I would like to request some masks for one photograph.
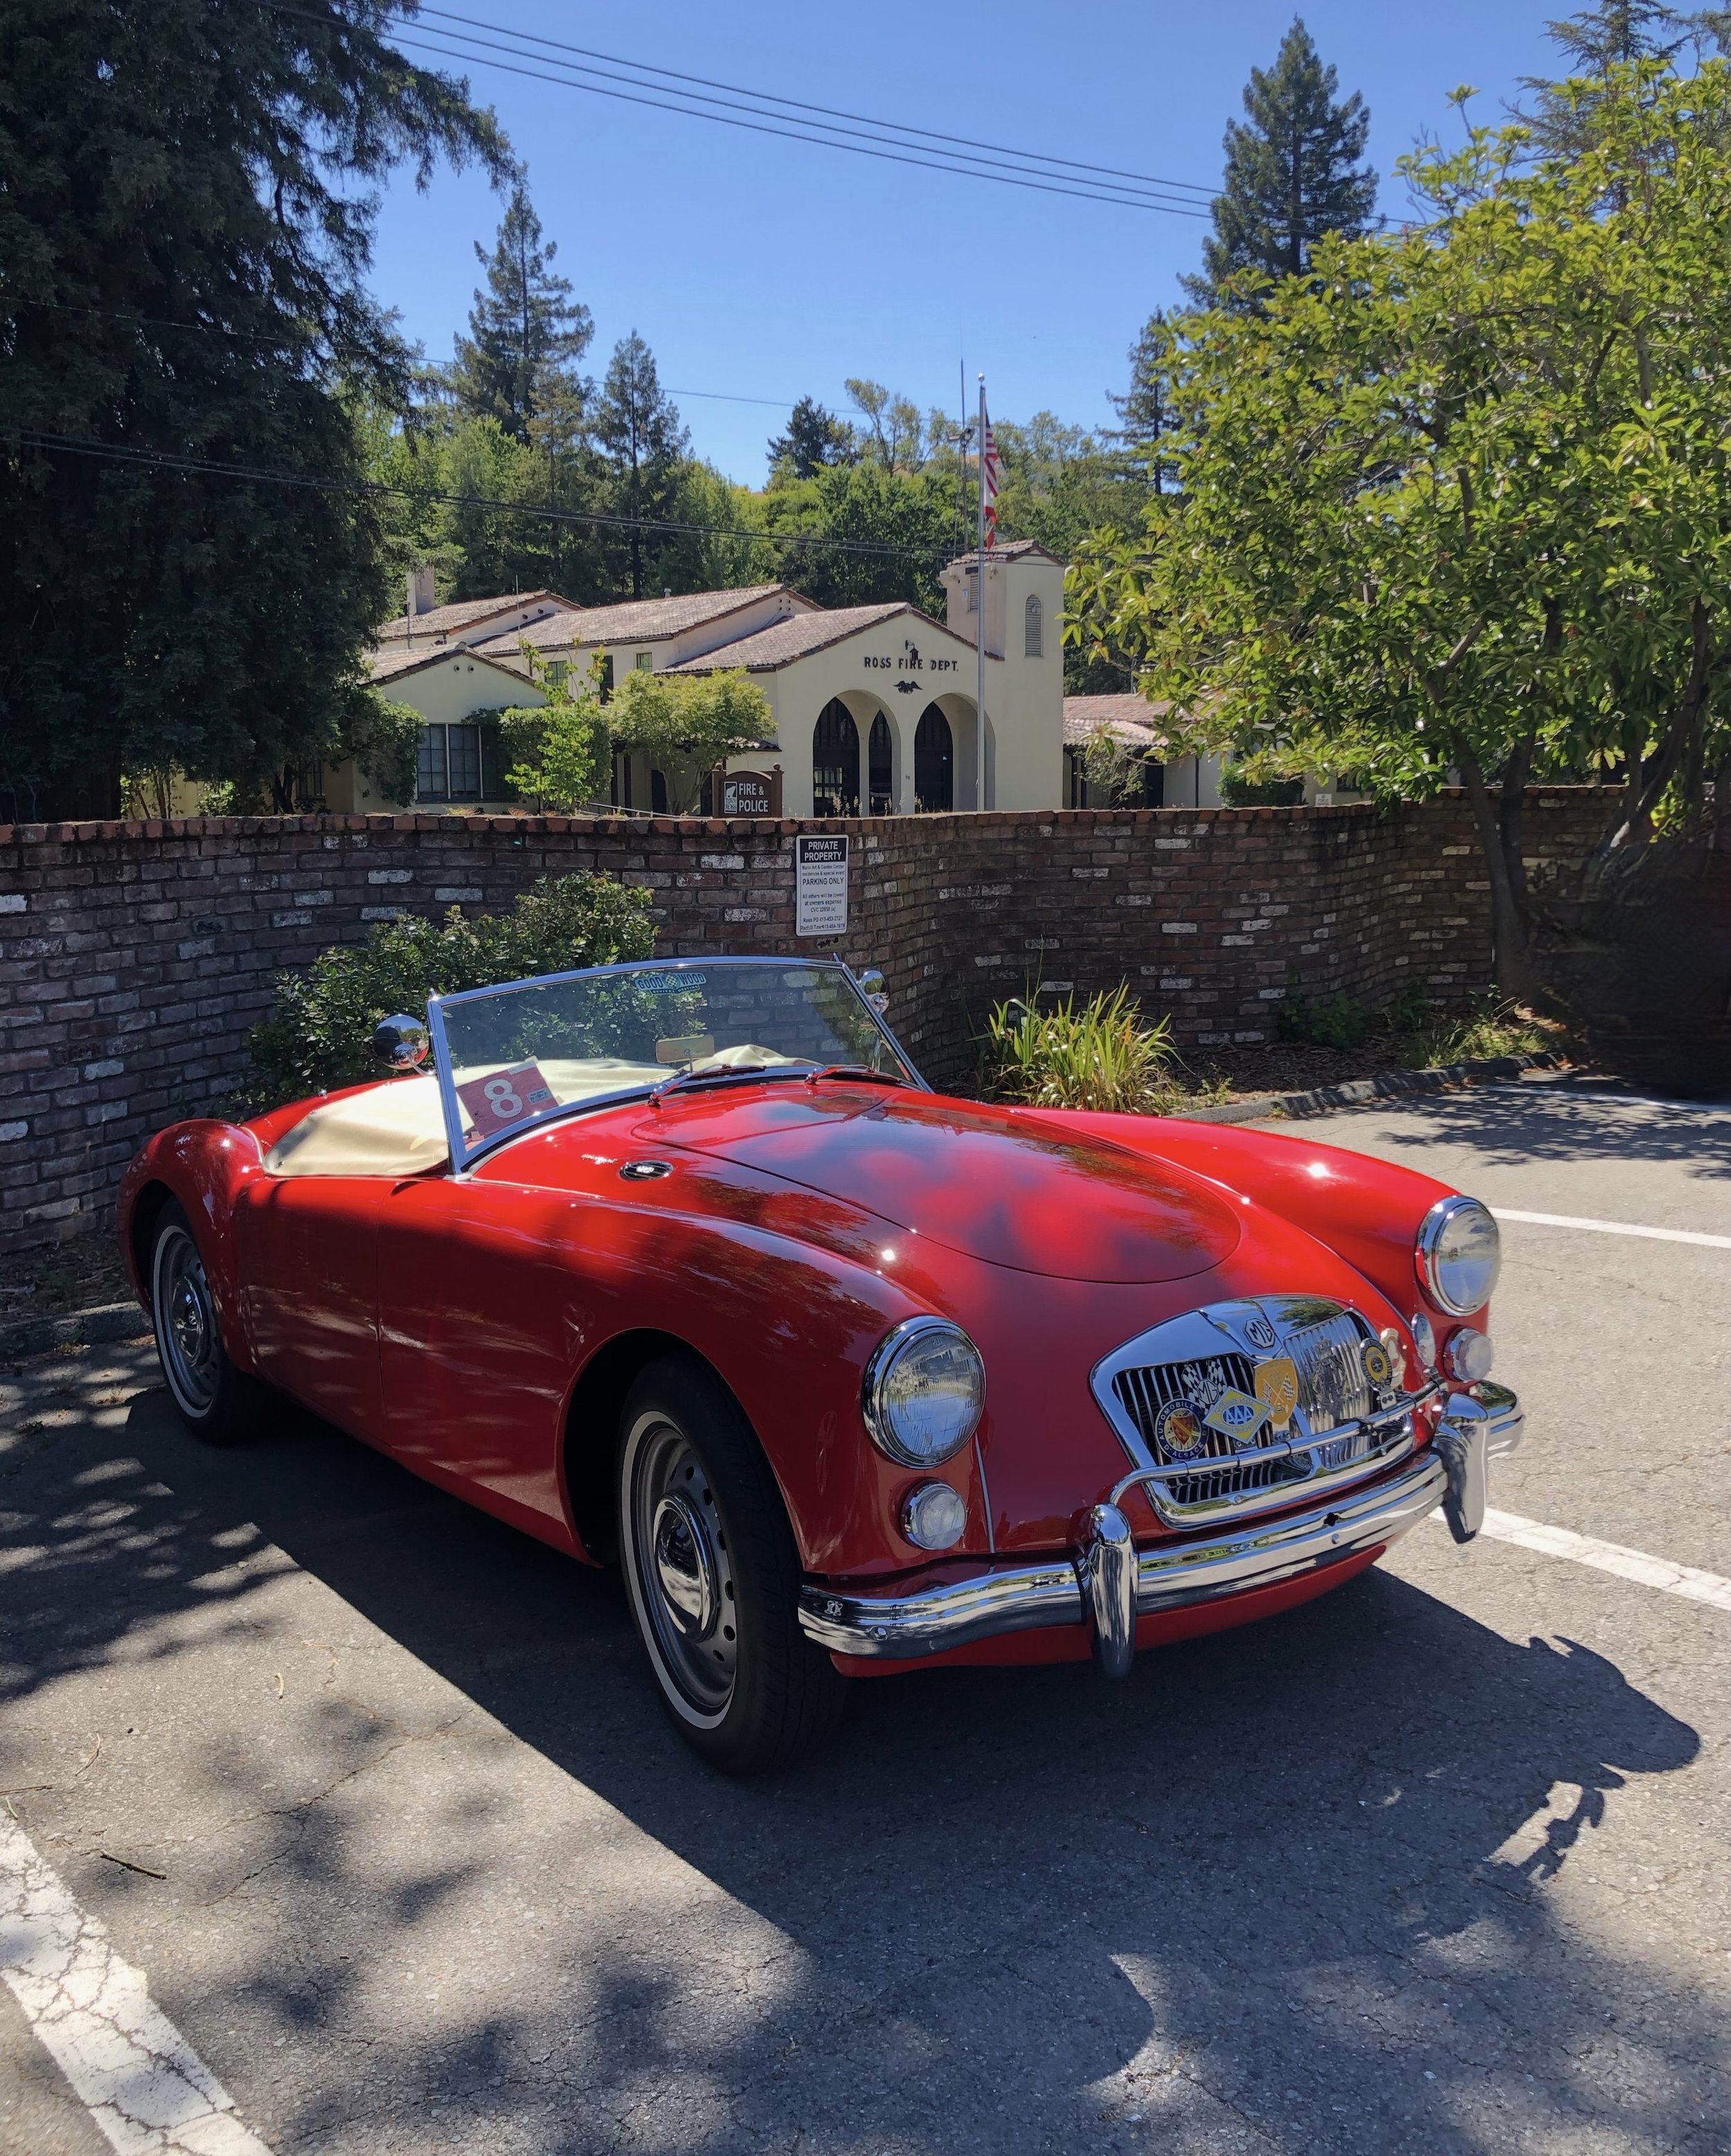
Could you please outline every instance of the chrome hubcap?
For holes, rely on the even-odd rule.
[[[653,1528],[653,1554],[658,1579],[673,1620],[687,1638],[697,1641],[707,1638],[716,1625],[719,1599],[715,1554],[702,1516],[684,1495],[676,1492],[663,1496],[655,1510]]]
[[[157,1245],[152,1286],[157,1342],[164,1373],[180,1407],[194,1416],[207,1413],[215,1398],[220,1375],[220,1343],[211,1292],[203,1261],[191,1238],[184,1230],[176,1227],[167,1231]]]
[[[626,1511],[632,1586],[655,1660],[665,1681],[696,1719],[718,1720],[731,1699],[737,1667],[737,1612],[725,1527],[703,1460],[682,1432],[657,1415],[639,1424],[628,1439]]]

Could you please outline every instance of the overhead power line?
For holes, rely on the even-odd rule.
[[[733,127],[891,162],[1090,202],[1206,220],[1214,191],[1198,185],[937,132],[657,67],[432,7],[399,15],[396,42],[408,50]],[[285,13],[302,13],[286,0],[273,0]]]
[[[819,533],[782,532],[651,518],[622,516],[549,503],[528,503],[320,474],[299,473],[230,461],[132,448],[8,424],[0,434],[18,444],[134,466],[240,479],[316,490],[470,509],[612,529],[730,538],[769,545],[817,547],[849,553],[931,561],[948,558],[951,548],[923,548],[835,537]]]
[[[974,150],[995,153],[1022,163],[1032,163],[1199,196],[1211,202],[1215,189],[1127,169],[1092,164],[882,118],[866,116],[645,63],[634,61],[568,42],[546,38],[534,33],[509,30],[506,33],[516,40],[629,71],[634,76],[659,78],[670,84],[687,85],[700,91],[725,91],[760,105],[871,129],[875,139],[888,133],[934,143],[945,151]],[[434,6],[419,6],[413,11],[416,18],[436,18],[475,30],[499,31],[502,26]]]

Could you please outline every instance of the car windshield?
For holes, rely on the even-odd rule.
[[[428,1013],[454,1162],[460,1167],[497,1141],[556,1115],[667,1085],[723,1085],[752,1074],[794,1077],[835,1065],[867,1071],[901,1082],[917,1082],[845,967],[732,960],[625,966],[534,979],[433,999]]]

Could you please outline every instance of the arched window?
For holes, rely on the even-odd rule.
[[[1037,659],[1043,656],[1043,614],[1040,599],[1037,595],[1030,594],[1026,600],[1025,607],[1025,656]]]
[[[918,722],[915,740],[915,803],[917,813],[950,812],[954,804],[953,737],[948,720],[936,703],[927,705]]]
[[[875,817],[895,814],[892,738],[886,717],[881,711],[874,717],[870,732],[868,749],[868,814]]]
[[[813,740],[813,815],[817,816],[858,816],[860,809],[860,748],[858,729],[851,712],[840,699],[833,699],[824,706],[814,727]]]

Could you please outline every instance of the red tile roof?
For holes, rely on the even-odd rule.
[[[918,624],[922,637],[944,637],[972,652],[975,647],[907,603],[884,603],[871,606],[820,610],[778,621],[667,670],[686,675],[740,667],[750,671],[773,671],[866,629],[903,615]]]
[[[622,602],[604,607],[573,608],[491,640],[488,648],[495,651],[507,643],[514,651],[519,641],[528,641],[537,649],[661,640],[717,621],[783,593],[786,588],[773,583],[662,598]],[[791,609],[819,612],[812,602],[796,593],[785,593]]]
[[[569,610],[569,603],[549,590],[451,602],[412,616],[401,613],[387,621],[375,634],[378,644],[449,638],[462,631],[482,627],[490,619],[526,612],[543,615],[559,610]]]

